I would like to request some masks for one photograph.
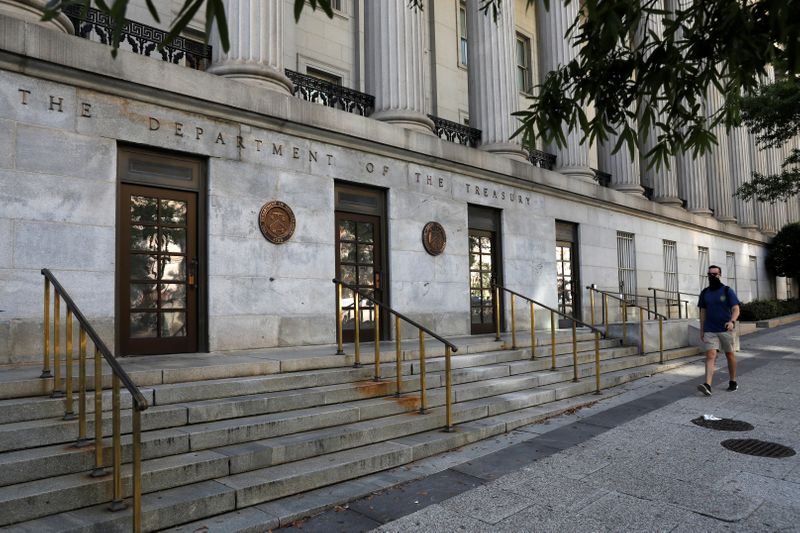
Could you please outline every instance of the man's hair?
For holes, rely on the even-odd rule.
[[[707,270],[711,270],[711,269],[715,268],[719,270],[720,276],[722,273],[722,268],[716,265],[710,265]]]

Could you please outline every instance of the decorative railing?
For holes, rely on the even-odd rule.
[[[294,86],[293,95],[302,99],[363,116],[371,116],[375,106],[375,97],[361,92],[291,70],[285,68],[285,74],[292,82]]]
[[[670,320],[672,317],[672,308],[677,307],[678,318],[689,318],[689,300],[685,300],[681,298],[682,294],[678,291],[670,291],[658,288],[648,287],[648,290],[653,292],[653,296],[647,296],[648,302],[651,297],[654,304],[654,310],[658,313],[658,301],[664,301],[666,304],[666,310],[667,316]],[[663,293],[667,296],[658,296],[657,293]]]
[[[138,54],[151,57],[154,51],[158,53],[162,60],[175,64],[182,64],[196,70],[204,70],[210,65],[211,57],[211,47],[204,43],[181,36],[177,36],[169,45],[159,46],[169,32],[133,21],[126,20],[122,32],[120,47]],[[73,23],[77,36],[91,40],[95,40],[108,45],[112,44],[113,26],[113,20],[109,15],[97,9],[91,8],[85,9],[79,5],[69,5],[63,10]]]
[[[374,380],[381,381],[380,315],[382,309],[395,316],[396,376],[396,397],[401,396],[402,382],[401,320],[418,329],[419,346],[420,414],[426,414],[426,399],[425,338],[426,334],[444,344],[445,348],[446,431],[451,431],[453,427],[452,418],[452,400],[453,396],[452,385],[451,355],[459,350],[457,346],[434,332],[372,297],[361,292],[355,287],[334,278],[333,282],[336,286],[336,306],[337,310],[336,325],[338,354],[344,354],[343,345],[343,308],[352,308],[354,313],[354,366],[361,367],[360,352],[361,299],[372,302],[374,317]],[[350,290],[353,296],[351,305],[343,306],[342,288]]]
[[[53,378],[52,397],[56,398],[65,397],[65,409],[64,420],[78,420],[78,436],[75,446],[84,446],[93,444],[87,436],[87,338],[94,344],[94,382],[93,386],[94,404],[94,468],[90,476],[98,477],[106,475],[103,440],[103,360],[112,370],[112,444],[111,465],[113,478],[110,510],[115,511],[125,509],[122,479],[121,408],[121,384],[127,389],[131,397],[132,407],[132,469],[133,531],[138,532],[142,530],[141,513],[142,477],[141,472],[141,411],[148,409],[148,402],[59,282],[48,269],[42,269],[41,273],[44,277],[44,308],[43,331],[44,361],[41,378]],[[73,317],[78,323],[78,415],[74,412],[73,345],[75,335]],[[51,285],[53,290],[52,319],[53,372],[50,371],[51,323]],[[64,380],[61,374],[61,344],[62,334],[64,341]],[[66,308],[64,330],[61,330],[61,303],[62,299]]]
[[[434,133],[441,139],[471,147],[477,147],[481,139],[481,130],[477,129],[432,115],[427,115],[434,122]]]
[[[601,390],[600,371],[600,337],[607,337],[606,333],[593,325],[587,324],[569,315],[496,283],[492,283],[495,293],[495,316],[500,317],[500,290],[510,294],[511,316],[512,349],[516,349],[516,296],[530,303],[530,313],[531,357],[534,361],[537,342],[535,331],[535,312],[537,306],[549,311],[551,337],[550,341],[551,349],[551,370],[556,370],[556,315],[571,321],[573,366],[573,381],[578,383],[577,330],[577,325],[587,328],[594,332],[596,393],[600,394]],[[500,321],[496,319],[496,340],[500,340]]]
[[[532,165],[552,171],[556,163],[556,155],[537,150],[529,150],[529,154],[528,159]]]
[[[604,172],[597,169],[592,169],[594,172],[594,180],[601,186],[605,187],[609,187],[611,182],[612,177],[610,173]]]
[[[663,322],[667,317],[650,309],[649,304],[644,306],[637,303],[635,299],[631,300],[628,295],[621,296],[598,288],[593,285],[585,287],[589,291],[590,299],[591,325],[596,326],[595,301],[595,294],[601,295],[602,303],[602,323],[605,331],[608,332],[610,307],[609,299],[618,303],[619,309],[619,315],[622,325],[623,345],[628,343],[628,332],[629,310],[638,308],[639,312],[640,353],[645,354],[645,336],[644,332],[645,318],[643,314],[647,313],[647,320],[655,318],[659,321],[659,343],[660,363],[663,363]]]

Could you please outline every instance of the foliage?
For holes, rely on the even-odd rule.
[[[800,279],[800,221],[784,226],[768,245],[767,250],[766,265],[768,270],[778,276],[784,276],[796,279]]]
[[[791,299],[787,300],[758,300],[746,303],[740,305],[740,313],[739,320],[744,321],[753,321],[764,320],[796,313],[800,313],[800,299]]]
[[[757,140],[761,146],[779,148],[800,134],[800,79],[794,77],[761,87],[757,93],[741,99],[741,108],[743,121],[751,131],[757,135]],[[741,186],[736,194],[746,200],[755,199],[772,202],[781,198],[788,198],[800,193],[800,150],[794,146],[789,155],[784,161],[779,174],[765,175],[754,171],[751,181]]]

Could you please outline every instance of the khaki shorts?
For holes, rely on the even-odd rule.
[[[704,348],[706,351],[717,350],[726,353],[734,352],[735,341],[734,332],[705,332],[704,337]]]

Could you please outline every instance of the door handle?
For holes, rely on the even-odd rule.
[[[189,270],[187,283],[189,287],[196,288],[197,286],[197,280],[198,260],[194,257],[189,264]]]
[[[376,289],[380,289],[381,287],[380,280],[381,282],[380,273],[381,272],[375,272],[374,277],[375,275],[375,287]]]

